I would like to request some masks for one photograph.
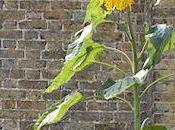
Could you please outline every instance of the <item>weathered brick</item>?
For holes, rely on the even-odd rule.
[[[155,101],[168,102],[174,102],[175,100],[173,97],[175,95],[172,93],[173,94],[169,93],[156,93],[155,91],[154,95],[154,99]]]
[[[50,70],[61,70],[61,68],[62,68],[64,63],[63,60],[56,60],[52,61],[48,61],[47,64],[47,68]]]
[[[41,95],[40,91],[36,91],[32,90],[33,91],[25,90],[13,90],[5,89],[1,89],[0,94],[0,98],[5,99],[21,100],[27,100],[25,99],[32,100],[41,100]]]
[[[2,43],[4,48],[11,48],[15,49],[16,47],[16,41],[14,40],[4,40],[3,43]]]
[[[1,84],[3,88],[17,88],[18,84],[18,80],[14,79],[3,79],[2,84]]]
[[[0,30],[0,38],[9,39],[21,39],[22,37],[22,31],[18,30],[12,30],[14,31],[10,30]]]
[[[45,93],[43,96],[44,100],[56,100],[60,99],[61,95],[61,91],[59,90],[55,90],[57,91],[53,91],[52,93]],[[48,87],[47,85],[46,87]]]
[[[17,29],[17,21],[5,21],[3,24],[3,29]]]
[[[95,72],[93,71],[89,71],[83,70],[85,71],[81,71],[81,72],[76,74],[72,79],[81,80],[88,80],[92,81],[94,78],[94,76]]]
[[[130,105],[129,107],[128,104],[121,102],[120,103],[119,101],[118,106],[119,111],[131,111]]]
[[[58,75],[58,70],[42,70],[41,72],[43,79],[54,79],[52,78],[56,77],[57,73]]]
[[[37,20],[35,19],[41,19],[42,17],[42,12],[40,11],[27,11],[26,15],[27,19],[33,20],[33,19]]]
[[[95,124],[95,130],[124,130],[126,128],[126,124],[124,123],[111,123],[107,124],[105,123],[103,124]]]
[[[164,114],[155,113],[154,116],[154,120],[157,124],[158,123],[162,124],[160,123],[165,124],[174,124],[175,122],[175,115],[171,114],[172,113]]]
[[[113,118],[113,112],[107,112],[103,111],[102,113],[99,113],[101,122],[109,123],[114,121]]]
[[[18,47],[19,49],[32,50],[44,50],[46,45],[46,42],[44,41],[19,41],[18,43]]]
[[[38,114],[38,112],[36,111],[25,111],[19,110],[21,111],[17,110],[0,110],[0,118],[9,119],[16,119],[14,120],[19,119],[24,119],[31,120],[37,118]]]
[[[25,18],[25,12],[23,11],[19,11],[11,10],[13,11],[5,10],[0,10],[0,14],[1,20],[0,21],[3,20],[1,21],[8,20],[21,20]]]
[[[43,51],[42,54],[42,59],[60,59],[64,57],[65,55],[65,53],[63,51],[59,50],[55,51],[55,50],[51,51]]]
[[[0,80],[3,80],[10,77],[9,76],[10,71],[5,69],[0,69],[0,75],[1,73],[0,78]]]
[[[84,81],[80,81],[79,86],[80,84],[80,89],[85,90],[96,90],[102,83],[99,81],[90,82]]]
[[[17,101],[17,108],[19,109],[23,109],[36,110],[44,110],[46,106],[46,105],[45,101]]]
[[[162,69],[162,70],[166,69],[173,70],[174,69],[175,59],[165,59],[161,60],[161,62],[157,65],[156,65],[155,69],[159,69],[158,70]]]
[[[173,70],[154,70],[153,73],[155,75],[153,75],[155,78],[162,77],[166,75],[167,75],[171,74],[175,72],[174,68]],[[166,81],[174,81],[174,77],[169,77],[171,78],[166,79]]]
[[[24,29],[47,29],[47,25],[46,21],[40,20],[33,20],[31,21],[23,21],[19,23],[19,28]]]
[[[65,22],[63,25],[64,27],[64,31],[74,31],[79,30],[82,25],[82,22],[74,21],[67,21],[69,22]]]
[[[175,82],[162,82],[158,83],[155,87],[155,92],[162,93],[168,93],[175,92],[174,83]],[[167,86],[168,86],[168,87],[167,88]]]
[[[75,111],[86,111],[86,102],[82,102],[80,103],[79,103],[73,106],[70,110]]]
[[[0,50],[1,59],[2,58],[23,58],[24,56],[24,51],[20,50],[9,49],[7,50]]]
[[[95,41],[102,42],[111,42],[122,41],[122,37],[123,39],[122,34],[121,32],[114,32],[112,33],[107,31],[105,32],[97,32],[95,33],[93,38]]]
[[[59,130],[57,129],[62,130],[72,130],[70,129],[77,130],[93,130],[94,128],[94,124],[86,122],[88,123],[84,122],[86,123],[83,123],[82,122],[80,123],[76,122],[76,126],[73,122],[61,122],[60,124],[51,126],[51,129],[54,130]]]
[[[16,107],[16,101],[12,100],[6,100],[2,101],[2,108],[5,109],[15,109]]]
[[[63,43],[63,41],[48,41],[47,44],[47,50],[61,51],[60,52],[60,53],[64,53],[62,45]]]
[[[43,11],[50,10],[50,2],[48,1],[21,1],[20,3],[20,7],[21,9],[30,10],[42,10]]]
[[[26,71],[17,69],[13,69],[11,70],[10,71],[10,78],[13,79],[23,79],[25,76],[25,72]]]
[[[70,2],[64,1],[52,1],[51,4],[52,9],[65,9],[72,10],[70,9],[76,10],[81,9],[81,2],[79,1],[68,1]]]
[[[88,111],[99,111],[97,110],[106,111],[112,111],[117,110],[117,106],[116,103],[110,102],[102,102],[96,101],[98,102],[91,101],[93,102],[88,102],[87,107]]]
[[[100,121],[100,117],[98,112],[72,112],[71,115],[71,120],[78,121],[87,122]],[[85,115],[87,116],[84,116]]]
[[[48,86],[48,82],[47,81],[43,81],[42,79],[42,81],[38,80],[39,81],[35,80],[33,81],[31,80],[19,80],[18,82],[18,86],[16,87],[20,88],[24,89],[22,88],[27,89],[39,89],[37,90],[42,89],[43,89],[47,87]]]
[[[75,11],[71,14],[73,14],[73,19],[76,21],[82,21],[83,22],[85,14],[85,11],[81,11],[83,10],[79,11]]]
[[[11,69],[17,67],[17,61],[14,59],[3,59],[2,62],[2,67],[7,69]]]
[[[32,80],[40,79],[40,70],[27,70],[25,74],[26,74],[26,78],[29,79],[34,79]]]
[[[18,67],[21,68],[27,68],[38,69],[42,69],[46,67],[46,61],[42,60],[19,60],[18,63]]]
[[[34,121],[20,121],[20,124],[19,122],[20,129],[25,130],[33,130],[33,127],[35,123]],[[46,126],[41,129],[42,130],[48,130],[49,129],[48,126]]]
[[[8,0],[4,1],[4,5],[6,9],[11,10],[17,10],[18,8],[18,1],[8,1],[10,0],[6,1]]]
[[[67,90],[78,89],[79,88],[78,81],[70,80],[69,82],[64,84],[63,87],[63,89]]]
[[[29,30],[31,31],[25,31],[24,34],[24,39],[29,40],[33,40],[38,39],[38,37],[39,33],[37,31],[33,31]]]
[[[13,130],[11,129],[15,130],[18,130],[18,127],[17,120],[13,120],[9,119],[11,120],[4,120],[0,122],[0,125],[3,130]]]
[[[44,18],[49,19],[54,19],[52,20],[57,19],[55,20],[59,19],[57,20],[62,19],[71,19],[72,18],[72,14],[68,11],[66,10],[58,9],[56,10],[48,11],[44,13]]]
[[[26,59],[40,59],[40,51],[38,50],[29,50],[31,51],[26,51]]]
[[[126,123],[133,122],[134,121],[133,117],[134,119],[132,112],[127,112],[129,111],[125,112],[115,112],[114,116],[114,120],[117,121],[121,121]]]
[[[170,112],[170,104],[168,103],[155,103],[154,106],[154,111],[158,113],[165,113]]]
[[[71,36],[72,32],[67,32],[53,31],[41,31],[40,37],[42,38],[40,39],[44,39],[48,41],[61,41],[65,39],[71,39]]]
[[[0,93],[0,97],[6,99],[25,99],[26,97],[27,92],[25,91],[16,91],[18,90],[12,91],[14,90],[9,90],[1,89]]]
[[[48,29],[50,30],[57,31],[61,31],[62,29],[62,23],[59,21],[49,21],[48,24]]]

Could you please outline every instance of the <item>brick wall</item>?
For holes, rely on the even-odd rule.
[[[169,130],[175,130],[175,114],[174,116],[175,110],[175,97],[174,99],[175,91],[175,78],[173,77],[171,78],[170,78],[163,83],[158,84],[155,88],[154,93],[154,101],[155,99],[154,108],[154,121],[160,124],[166,125],[167,126]],[[155,8],[154,9],[153,18],[153,22],[156,23],[166,23],[175,27],[175,0],[171,0],[165,1],[162,0],[159,6]],[[158,65],[157,66],[154,72],[154,76],[162,76],[166,74],[174,73],[175,71],[175,66],[174,68],[175,62],[175,54],[174,52],[175,50],[172,50],[171,53],[166,54],[163,59],[161,63]]]
[[[0,3],[0,83],[0,129],[5,130],[32,130],[33,124],[37,118],[45,109],[45,108],[55,100],[67,95],[72,89],[78,89],[88,95],[92,95],[95,89],[109,76],[116,78],[120,78],[122,75],[114,73],[114,70],[96,64],[84,71],[78,74],[68,83],[58,90],[50,94],[42,94],[43,90],[48,86],[53,78],[59,71],[63,65],[63,59],[65,55],[65,51],[68,44],[74,40],[73,34],[80,29],[84,16],[88,0],[18,0],[1,0]],[[132,130],[133,118],[132,114],[129,108],[121,102],[117,101],[110,101],[108,102],[101,100],[94,99],[89,101],[83,102],[71,109],[63,121],[59,124],[43,128],[43,130],[97,130]],[[130,51],[128,45],[128,41],[124,33],[126,29],[124,18],[127,15],[119,13],[121,14],[113,14],[107,18],[110,19],[116,19],[116,24],[106,24],[99,26],[94,38],[97,41],[111,46],[120,48],[130,54]],[[168,82],[161,87],[156,87],[155,96],[156,103],[155,104],[155,121],[162,123],[161,121],[165,121],[164,118],[171,120],[171,122],[164,122],[173,127],[172,117],[173,119],[173,105],[172,101],[168,98],[169,94],[165,97],[164,93],[172,93],[173,86],[173,82]],[[143,38],[144,31],[142,26],[146,16],[151,22],[151,15],[143,13],[145,10],[151,12],[150,5],[145,7],[145,3],[149,3],[149,1],[140,0],[135,4],[133,22],[137,36],[137,40],[139,45]],[[126,71],[130,71],[127,66],[125,60],[121,55],[117,55],[109,52],[105,52],[102,57],[104,61],[117,64]],[[143,117],[152,114],[152,109],[153,99],[152,101],[152,90],[145,99],[142,105],[143,107]],[[164,63],[161,67],[168,67],[173,70],[173,54],[172,54],[165,57]],[[132,101],[132,92],[129,91],[121,96]],[[154,20],[160,20],[164,19],[164,16],[155,15]],[[170,8],[167,12],[171,17],[171,21],[173,22],[172,12]],[[165,68],[161,72],[161,74],[166,73]],[[166,60],[167,58],[171,59],[171,63]],[[168,107],[164,101],[168,101]],[[169,89],[165,87],[168,83]]]

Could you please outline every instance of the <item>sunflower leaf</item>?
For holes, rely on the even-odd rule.
[[[174,48],[175,48],[175,31],[172,27],[165,24],[157,24],[155,25],[150,27],[150,28],[147,33],[145,37],[146,38],[146,42],[148,42],[147,50],[149,55],[147,60],[144,66],[144,69],[149,69],[153,66],[154,66],[160,62],[162,56],[165,52],[170,50]]]
[[[97,91],[97,95],[104,98],[108,100],[109,99],[113,98],[119,95],[128,89],[136,85],[138,85],[143,84],[148,73],[148,70],[142,70],[140,71],[135,75],[131,77],[126,77],[126,78],[115,81],[114,81],[110,79],[109,79],[105,82],[103,84]]]
[[[69,95],[68,95],[64,98],[63,99],[58,101],[52,105],[47,109],[45,113],[43,113],[41,117],[37,120],[37,122],[34,127],[34,130],[40,130],[43,126],[53,124],[59,122],[64,116],[69,109],[70,108],[74,105],[81,101],[83,97],[82,94],[76,91],[74,92],[73,92]]]
[[[93,26],[94,28],[99,24],[103,22],[105,22],[106,15],[111,13],[111,11],[107,11],[102,8],[103,2],[105,0],[90,0],[90,2],[87,8],[86,14],[85,18],[84,23],[93,23]]]
[[[98,44],[91,40],[85,40],[83,44],[79,51],[79,53],[70,60],[67,60],[67,62],[65,62],[64,66],[61,71],[56,77],[53,81],[51,85],[44,91],[48,93],[49,93],[57,89],[62,85],[67,82],[77,73],[83,70],[92,64],[93,64],[97,57],[99,53],[101,53],[103,51],[104,47],[103,45]]]

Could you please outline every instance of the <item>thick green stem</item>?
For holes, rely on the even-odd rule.
[[[140,130],[141,126],[141,114],[140,110],[141,112],[140,106],[141,102],[139,94],[140,94],[140,88],[139,90],[140,86],[139,85],[135,85],[133,89],[134,89],[134,130]],[[132,11],[128,10],[128,18],[127,16],[128,20],[127,19],[128,23],[128,28],[130,36],[131,41],[130,41],[132,44],[131,43],[132,47],[133,60],[133,64],[132,71],[133,69],[133,74],[136,74],[138,71],[138,61],[137,50],[137,46],[135,40],[134,32],[132,27],[131,16],[131,12]]]
[[[140,130],[141,124],[141,112],[140,105],[141,107],[140,103],[141,105],[140,95],[139,97],[140,89],[139,90],[140,86],[136,85],[138,86],[135,86],[134,91],[134,130]]]

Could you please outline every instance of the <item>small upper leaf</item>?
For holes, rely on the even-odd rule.
[[[167,130],[167,128],[163,126],[153,125],[149,125],[151,126],[146,126],[142,129],[145,130]]]
[[[68,95],[63,99],[58,101],[49,107],[46,112],[42,114],[42,115],[37,121],[37,122],[34,127],[35,130],[40,130],[43,126],[56,123],[60,121],[64,116],[65,114],[69,109],[71,107],[82,100],[83,97],[82,94],[76,91],[72,93],[73,94]]]
[[[105,82],[103,84],[97,91],[97,95],[100,96],[104,97],[106,99],[110,99],[119,95],[129,88],[134,86],[135,85],[139,84],[143,84],[146,77],[148,73],[148,70],[142,70],[140,71],[135,75],[131,77],[126,77],[126,78],[115,81],[114,81],[110,79],[109,79]]]
[[[158,24],[151,26],[147,33],[145,37],[146,38],[146,42],[148,42],[147,50],[148,52],[149,57],[148,57],[147,61],[144,66],[144,69],[149,69],[153,66],[159,63],[163,54],[167,51],[172,49],[175,48],[175,31],[172,27],[165,24]]]
[[[105,21],[105,19],[106,15],[111,13],[111,11],[107,11],[102,8],[103,2],[103,0],[90,0],[90,2],[87,8],[86,14],[85,18],[84,23],[93,23],[93,26],[94,28],[99,24]]]

